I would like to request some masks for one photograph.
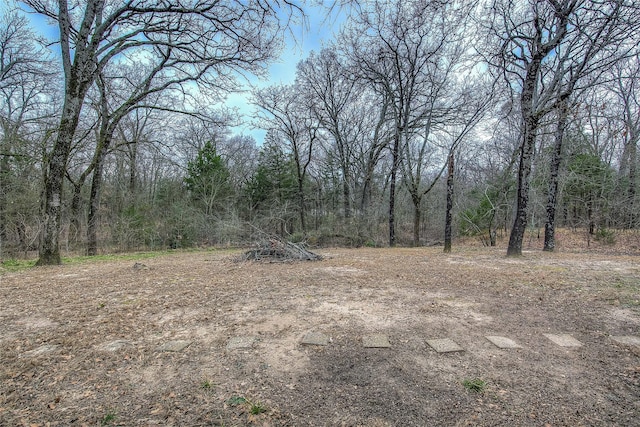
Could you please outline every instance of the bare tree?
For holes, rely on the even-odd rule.
[[[358,122],[362,137],[356,140],[356,147],[353,151],[355,152],[356,166],[355,181],[360,183],[359,200],[359,209],[362,217],[367,217],[372,201],[373,188],[375,184],[374,180],[380,160],[393,138],[394,131],[387,118],[389,109],[390,99],[383,94],[378,94],[361,86],[362,90],[367,96],[362,99],[363,110],[361,115],[365,120]]]
[[[305,91],[311,95],[309,101],[313,112],[320,124],[330,135],[333,143],[332,147],[337,154],[342,180],[343,214],[346,220],[351,217],[352,206],[353,170],[355,141],[360,135],[358,123],[362,117],[361,111],[353,107],[361,97],[357,92],[358,88],[356,80],[342,63],[335,50],[323,49],[317,54],[312,52],[309,58],[298,64],[296,83]]]
[[[184,81],[182,76],[166,72],[165,63],[161,63],[156,66],[146,67],[141,65],[131,66],[118,65],[114,67],[108,67],[100,73],[96,79],[96,84],[99,93],[97,105],[98,115],[98,127],[95,153],[92,160],[93,170],[87,225],[87,249],[88,255],[97,255],[97,246],[98,216],[104,161],[111,149],[112,141],[121,121],[127,116],[141,109],[173,111],[196,116],[203,120],[207,117],[204,109],[200,112],[185,111],[185,107],[172,107],[171,102],[177,97],[169,97],[171,91],[177,88],[182,89],[181,85]],[[213,128],[218,128],[220,124],[215,119],[206,121]],[[133,145],[136,141],[129,141],[125,139],[122,145]],[[178,95],[182,95],[180,90]]]
[[[530,176],[536,138],[541,119],[548,110],[553,94],[546,85],[541,84],[543,62],[560,44],[565,37],[570,23],[569,17],[576,9],[577,0],[564,0],[560,2],[550,1],[518,3],[507,1],[495,1],[492,8],[493,18],[492,35],[497,38],[500,48],[500,57],[496,58],[506,80],[515,83],[521,88],[519,97],[522,135],[519,150],[518,189],[516,211],[508,248],[507,255],[521,255],[523,238],[527,226]]]
[[[454,65],[449,59],[455,57],[455,45],[461,41],[458,24],[464,12],[458,2],[442,2],[417,0],[404,2],[387,2],[377,1],[363,6],[352,25],[344,32],[345,53],[352,63],[359,77],[369,82],[376,91],[389,101],[388,117],[393,124],[394,132],[390,147],[392,157],[389,188],[389,243],[391,247],[396,244],[395,226],[395,212],[397,176],[404,155],[403,150],[428,121],[438,116],[434,108],[440,99],[438,91],[443,88],[442,79],[446,78]]]
[[[519,113],[509,102],[500,102],[488,115],[477,135],[482,137],[474,138],[467,142],[464,150],[460,150],[456,160],[457,166],[455,170],[458,193],[463,195],[456,204],[460,209],[461,231],[466,234],[478,235],[485,246],[496,246],[499,232],[508,233],[507,225],[510,221],[510,216],[512,205],[511,198],[516,187],[513,177],[517,161],[517,152],[516,148],[519,144]],[[501,86],[494,86],[494,89],[500,90]],[[494,100],[501,97],[496,95]]]
[[[555,0],[516,2],[508,0],[494,0],[491,6],[488,28],[498,47],[499,56],[492,58],[506,80],[518,92],[521,120],[521,143],[519,149],[518,189],[516,213],[509,241],[508,255],[521,255],[523,238],[527,223],[530,177],[536,139],[543,117],[559,105],[559,99],[568,97],[575,88],[575,84],[593,64],[593,59],[610,44],[616,47],[620,45],[620,36],[631,27],[621,28],[637,20],[637,6],[625,0],[606,2],[594,0]],[[582,29],[592,24],[595,29],[591,32]],[[609,18],[614,20],[604,25]]]
[[[446,253],[450,253],[452,249],[452,212],[453,206],[454,184],[455,156],[455,149],[449,153],[447,165],[446,199],[445,225],[444,240],[444,246],[443,251]]]
[[[375,91],[367,80],[357,77],[358,73],[337,50],[328,52],[322,51],[316,61],[325,67],[312,67],[306,62],[301,64],[296,82],[305,90],[314,94],[309,101],[313,112],[323,131],[321,140],[324,156],[322,160],[331,173],[339,182],[343,217],[348,225],[356,225],[359,240],[362,232],[370,232],[372,200],[376,185],[375,181],[380,161],[393,138],[393,131],[388,116],[390,99],[386,94]],[[308,85],[315,85],[317,88],[307,90]],[[324,53],[329,53],[329,57],[320,58]],[[320,70],[325,69],[324,75]]]
[[[610,90],[614,93],[619,103],[621,111],[617,116],[622,119],[623,150],[619,169],[621,176],[626,177],[627,182],[626,195],[627,226],[631,228],[638,226],[638,202],[637,198],[638,190],[638,144],[640,140],[640,55],[637,54],[617,64],[612,71],[614,80]]]
[[[62,61],[65,78],[65,98],[55,143],[48,158],[44,189],[45,200],[43,213],[44,225],[38,264],[60,264],[58,235],[61,225],[62,191],[66,165],[80,114],[87,92],[98,76],[110,64],[125,58],[143,58],[147,62],[170,72],[183,83],[195,81],[212,89],[225,92],[234,78],[232,72],[259,71],[262,64],[273,56],[280,45],[280,19],[283,13],[289,13],[296,7],[287,1],[270,3],[259,1],[206,1],[184,4],[166,1],[133,0],[122,3],[114,3],[103,0],[90,0],[78,7],[70,6],[67,1],[25,0],[25,4],[36,12],[42,14],[58,23]]]
[[[24,197],[33,193],[27,188],[33,184],[39,161],[40,146],[46,141],[46,118],[52,114],[55,86],[51,74],[46,68],[47,54],[34,42],[35,38],[25,18],[16,12],[7,12],[0,17],[0,257],[2,256],[9,228],[13,225],[22,249],[25,252],[29,244],[26,234],[27,223],[31,222],[26,219],[37,205],[22,203]]]
[[[550,64],[543,66],[549,70],[547,80],[551,81],[550,85],[557,91],[553,105],[557,123],[554,137],[555,141],[551,163],[548,192],[547,196],[544,251],[553,251],[555,247],[555,219],[558,191],[558,178],[560,165],[562,161],[562,148],[569,112],[583,90],[598,83],[600,77],[618,62],[629,56],[630,51],[636,47],[631,41],[638,38],[639,22],[633,17],[640,11],[640,7],[618,1],[593,8],[583,5],[584,9],[576,12],[571,18],[573,24],[564,40],[557,48]]]
[[[420,237],[420,227],[422,212],[422,200],[435,186],[443,174],[450,166],[453,160],[450,155],[461,148],[467,137],[483,117],[492,101],[492,94],[491,87],[486,85],[479,78],[475,82],[468,75],[460,75],[458,80],[468,80],[468,84],[457,80],[450,88],[442,87],[438,88],[430,108],[424,128],[424,134],[420,134],[419,141],[408,141],[403,147],[404,154],[402,159],[403,171],[403,181],[411,197],[414,206],[414,246],[419,245]],[[431,179],[427,181],[426,170],[429,166],[432,170]],[[453,181],[447,182],[453,186]],[[439,91],[446,92],[439,95]],[[453,178],[448,175],[448,180]]]
[[[292,85],[277,85],[253,91],[253,102],[259,109],[256,115],[256,119],[261,126],[277,134],[284,139],[293,158],[296,174],[299,218],[302,232],[306,234],[306,203],[304,186],[308,176],[309,167],[313,158],[314,146],[318,138],[319,125],[313,116],[309,107],[301,93]]]

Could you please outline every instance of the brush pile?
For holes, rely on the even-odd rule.
[[[300,261],[317,261],[322,259],[322,257],[306,249],[304,243],[293,243],[282,239],[276,236],[271,236],[263,240],[256,245],[256,247],[246,252],[239,257],[238,261],[260,261],[277,262]]]

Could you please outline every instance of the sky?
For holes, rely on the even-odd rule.
[[[253,108],[250,104],[250,95],[251,85],[263,87],[275,84],[289,84],[294,82],[297,63],[308,56],[311,51],[320,49],[332,39],[338,31],[340,23],[344,21],[344,10],[334,8],[328,17],[326,7],[320,5],[304,7],[307,16],[306,25],[297,25],[290,31],[286,33],[286,44],[279,58],[268,66],[268,77],[264,79],[250,78],[250,82],[244,85],[244,91],[229,94],[225,100],[217,105],[235,108],[245,117],[244,124],[232,129],[233,134],[243,134],[253,136],[260,145],[263,141],[266,131],[252,128],[249,117],[253,114]],[[55,40],[58,36],[57,26],[52,24],[39,14],[27,14],[33,30],[51,40]],[[4,11],[0,7],[0,15]],[[331,0],[325,3],[333,3]]]
[[[311,51],[318,51],[335,37],[339,29],[340,23],[344,21],[345,15],[343,10],[334,9],[331,14],[327,17],[327,9],[321,6],[307,7],[307,27],[298,26],[287,34],[286,44],[279,59],[268,67],[268,78],[262,81],[255,79],[251,83],[258,87],[264,87],[276,84],[290,84],[294,82],[297,63],[308,57]],[[254,137],[259,144],[263,142],[266,131],[259,129],[253,129],[249,121],[249,117],[254,110],[250,103],[250,87],[246,85],[246,91],[229,95],[226,100],[225,105],[229,107],[235,107],[248,118],[245,125],[233,129],[235,133],[248,134]]]

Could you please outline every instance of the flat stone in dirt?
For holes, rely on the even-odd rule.
[[[191,345],[191,341],[179,340],[170,341],[165,343],[157,348],[157,351],[178,352],[182,351],[190,345]]]
[[[317,332],[309,332],[305,334],[301,341],[301,344],[306,345],[310,345],[325,346],[329,344],[329,337],[324,334]]]
[[[612,336],[611,338],[615,341],[621,344],[630,345],[640,347],[640,337],[634,336]]]
[[[137,271],[144,270],[149,270],[149,267],[144,264],[136,262],[133,266],[133,270]]]
[[[517,349],[522,347],[514,341],[506,337],[498,336],[485,336],[485,338],[491,342],[496,346],[501,349]]]
[[[257,339],[257,336],[239,336],[233,337],[228,341],[226,348],[229,350],[240,349],[244,349],[251,348]]]
[[[553,342],[557,345],[563,347],[581,347],[582,343],[570,335],[568,334],[542,334],[547,338]]]
[[[449,338],[445,338],[441,339],[435,339],[427,340],[427,344],[438,353],[460,352],[465,350],[461,346],[451,339]]]
[[[34,357],[45,354],[51,353],[57,350],[59,347],[58,345],[46,344],[48,345],[43,345],[35,349],[28,351],[23,354],[23,357]]]
[[[125,340],[114,340],[116,341],[109,342],[101,345],[97,347],[99,350],[110,352],[115,352],[121,350],[121,349],[132,345],[131,341]]]
[[[387,335],[378,334],[363,336],[362,340],[364,348],[390,348],[391,346],[389,339]]]

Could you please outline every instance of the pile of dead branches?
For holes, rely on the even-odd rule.
[[[314,261],[321,260],[322,257],[306,249],[304,243],[295,243],[284,240],[276,236],[269,236],[268,238],[261,241],[252,249],[246,252],[239,257],[239,261],[265,261],[276,262],[299,261]]]

